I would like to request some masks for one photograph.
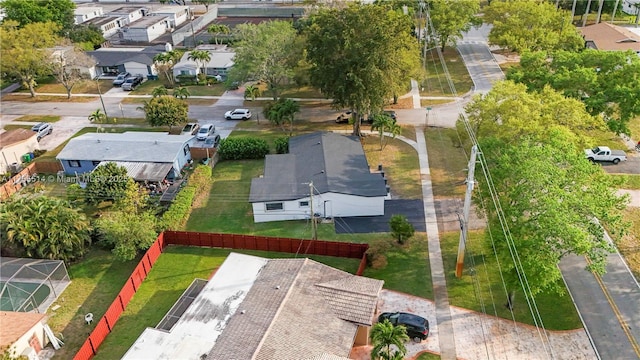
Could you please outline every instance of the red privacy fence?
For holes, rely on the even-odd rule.
[[[128,304],[167,245],[178,245],[256,250],[304,254],[309,255],[319,255],[361,259],[356,275],[361,275],[366,267],[366,256],[367,244],[359,244],[313,240],[257,236],[249,235],[188,232],[167,231],[160,234],[155,242],[144,255],[119,293],[75,356],[74,360],[91,359],[96,353],[98,348],[111,331]]]

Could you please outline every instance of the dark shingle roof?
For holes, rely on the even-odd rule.
[[[309,182],[313,182],[315,190],[320,194],[330,192],[369,197],[386,196],[386,189],[384,181],[381,175],[371,173],[361,144],[358,137],[346,136],[328,132],[317,132],[293,137],[289,141],[289,154],[283,155],[267,155],[265,162],[265,172],[263,177],[252,179],[249,202],[257,202],[281,200],[293,200],[309,196]]]
[[[231,316],[224,330],[209,353],[207,360],[258,359],[297,360],[325,354],[330,354],[345,358],[349,355],[357,329],[358,324],[371,324],[376,305],[377,298],[384,281],[359,277],[308,259],[271,259],[263,268],[235,314]],[[339,301],[328,301],[328,295],[340,299],[349,299],[348,303]]]
[[[165,51],[165,45],[158,45],[145,48],[143,50],[121,51],[111,51],[107,50],[91,51],[86,53],[96,59],[98,66],[116,66],[121,65],[127,62],[135,62],[147,65],[152,65],[154,56]]]

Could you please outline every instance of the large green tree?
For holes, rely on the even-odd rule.
[[[112,251],[117,259],[125,261],[134,259],[138,251],[148,249],[154,242],[158,234],[155,230],[156,224],[156,218],[152,213],[145,211],[139,213],[122,211],[112,211],[105,214],[95,222],[101,241],[106,245],[112,248]]]
[[[80,24],[72,27],[69,31],[67,35],[69,39],[82,49],[86,51],[90,51],[94,50],[102,45],[105,41],[102,31],[96,26],[92,24],[90,25],[84,25]]]
[[[17,78],[25,88],[29,89],[32,97],[35,97],[36,80],[41,77],[51,74],[51,51],[47,49],[55,45],[59,40],[55,35],[58,28],[53,22],[43,23],[29,23],[20,28],[15,21],[5,20],[0,27],[0,57],[3,59],[0,62],[0,71],[4,74]]]
[[[125,197],[128,189],[133,181],[128,175],[125,167],[119,166],[112,162],[106,164],[98,167],[89,174],[87,184],[85,190],[85,199],[88,204],[98,204],[103,201],[111,201],[116,202]]]
[[[80,258],[85,252],[91,241],[90,233],[91,229],[89,222],[84,214],[73,208],[65,201],[50,197],[37,195],[39,196],[15,196],[0,204],[0,233],[3,252],[8,251],[14,256],[24,256],[37,258],[60,259],[66,261],[70,261]]]
[[[145,113],[145,117],[151,126],[168,126],[170,132],[173,126],[186,123],[188,119],[188,104],[184,101],[171,96],[159,96],[153,98],[144,104],[142,109]]]
[[[405,326],[395,326],[385,319],[383,322],[379,322],[374,325],[371,330],[370,337],[373,347],[371,354],[372,360],[380,360],[403,359],[406,352],[405,341],[409,340]]]
[[[310,64],[311,83],[332,99],[334,108],[348,108],[354,111],[354,119],[359,119],[362,114],[379,111],[392,97],[408,87],[411,77],[419,71],[419,56],[418,45],[412,35],[412,19],[384,5],[350,4],[343,8],[323,8],[311,15],[310,23],[306,30],[308,42],[307,55]],[[353,134],[360,135],[360,121],[353,121]]]
[[[566,11],[557,9],[553,3],[547,1],[529,0],[511,1],[493,0],[490,5],[484,9],[484,20],[493,25],[489,35],[489,43],[520,53],[529,50],[533,51],[537,50],[546,51],[559,49],[566,50],[577,50],[584,47],[584,40],[572,22],[569,15]]]
[[[293,132],[294,115],[300,111],[300,106],[298,102],[287,98],[281,98],[276,101],[267,104],[263,110],[265,116],[273,125],[280,126],[283,131],[286,131],[286,126],[289,125],[289,135],[291,136]]]
[[[602,51],[588,49],[580,52],[557,51],[548,55],[543,52],[526,53],[522,55],[520,65],[509,70],[506,78],[525,84],[529,90],[541,91],[548,85],[567,96],[584,102],[587,111],[593,115],[603,115],[610,129],[617,133],[629,133],[628,124],[630,120],[640,114],[640,59],[634,52]]]
[[[244,81],[250,78],[264,82],[271,93],[275,102],[279,97],[282,85],[292,81],[295,74],[294,70],[302,56],[303,48],[296,45],[297,33],[289,21],[270,21],[257,24],[243,24],[236,27],[240,40],[235,46],[236,54],[234,60],[234,66],[230,72],[230,79],[240,81]]]
[[[207,28],[207,32],[213,35],[214,41],[216,45],[220,42],[218,42],[220,34],[221,35],[227,35],[231,33],[229,26],[222,24],[212,24]]]
[[[57,24],[62,32],[65,33],[74,26],[75,21],[74,16],[75,3],[70,0],[5,0],[0,3],[0,8],[4,9],[5,15],[4,20],[13,20],[18,22],[20,27],[22,27],[28,24],[37,23],[53,22]]]
[[[567,254],[586,255],[591,262],[590,269],[597,272],[604,271],[605,257],[613,247],[603,238],[603,228],[595,222],[598,218],[614,235],[619,235],[625,227],[621,220],[621,211],[625,208],[626,200],[617,196],[614,181],[598,167],[586,160],[582,148],[589,143],[587,133],[594,128],[605,128],[602,118],[589,115],[579,101],[568,98],[548,87],[539,92],[527,92],[525,85],[505,81],[496,84],[490,92],[474,100],[467,108],[470,123],[477,136],[483,157],[491,176],[489,185],[485,176],[476,176],[479,185],[475,194],[476,203],[482,205],[488,217],[490,237],[500,259],[512,294],[519,287],[516,266],[511,257],[515,247],[523,266],[518,265],[519,272],[526,275],[533,294],[548,290],[563,291],[559,284],[560,274],[556,263]],[[500,218],[491,200],[494,193],[504,216]],[[509,232],[502,232],[506,223]]]
[[[447,44],[456,42],[455,40],[462,37],[462,33],[467,31],[474,25],[480,25],[482,20],[476,16],[480,9],[479,0],[433,0],[429,2],[430,6],[430,10],[429,14],[433,25],[438,44],[443,50]]]

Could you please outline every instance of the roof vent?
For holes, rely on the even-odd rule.
[[[100,143],[102,141],[99,139],[97,139],[97,142]]]
[[[244,314],[245,314],[245,312],[247,311],[243,310],[239,313]]]
[[[279,284],[278,286],[275,287],[276,290],[279,290],[280,288]]]
[[[154,144],[156,144],[157,146],[158,142],[157,139],[156,141],[155,139]]]

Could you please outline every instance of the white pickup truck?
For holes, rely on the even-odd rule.
[[[621,161],[627,161],[626,153],[621,150],[611,150],[610,148],[603,146],[599,146],[592,149],[584,149],[585,153],[588,160],[593,161],[604,161],[613,162],[615,165]]]

